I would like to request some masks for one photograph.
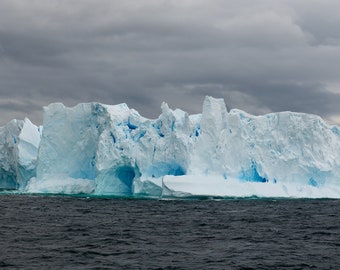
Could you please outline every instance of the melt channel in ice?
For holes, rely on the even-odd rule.
[[[340,127],[327,125],[320,117],[304,113],[282,112],[256,116],[234,109],[228,112],[223,99],[205,98],[202,114],[190,115],[179,109],[171,110],[165,102],[161,105],[162,113],[155,121],[143,117],[136,111],[125,104],[109,105],[94,103],[80,104],[70,109],[59,103],[51,104],[44,108],[44,127],[35,127],[27,118],[24,122],[13,121],[0,129],[0,136],[3,143],[0,147],[0,188],[10,188],[33,193],[91,194],[96,195],[168,197],[188,196],[285,197],[298,197],[317,198],[321,197],[340,198]]]

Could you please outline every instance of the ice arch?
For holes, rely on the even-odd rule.
[[[133,167],[129,165],[123,165],[115,168],[112,168],[106,172],[102,172],[97,176],[96,181],[96,187],[95,194],[106,195],[129,196],[133,194],[133,183],[136,177],[139,177],[140,174],[138,168]]]
[[[115,173],[117,178],[124,184],[127,186],[130,191],[131,191],[131,187],[136,174],[134,170],[131,166],[122,166],[117,169]]]

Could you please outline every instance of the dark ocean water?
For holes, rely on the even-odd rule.
[[[9,269],[340,269],[340,200],[272,200],[268,199],[214,200],[160,200],[84,198],[78,197],[9,195],[0,195],[0,268]]]

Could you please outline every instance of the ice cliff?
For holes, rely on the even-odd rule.
[[[59,103],[52,104],[44,108],[44,129],[35,126],[27,119],[23,121],[13,121],[0,129],[0,189],[17,189],[25,192],[109,195],[126,196],[150,196],[155,197],[200,195],[215,196],[308,197],[327,197],[340,198],[340,127],[327,125],[320,117],[301,113],[283,112],[269,114],[262,116],[253,116],[235,109],[228,112],[223,99],[205,98],[202,114],[190,115],[179,109],[171,110],[166,103],[161,104],[162,112],[158,119],[153,120],[144,118],[136,111],[125,104],[113,105],[105,105],[98,103],[80,104],[70,109]]]
[[[42,127],[38,127],[32,124],[30,120],[26,118],[25,121],[13,120],[3,127],[0,127],[0,189],[25,189],[28,181],[36,175],[36,163]]]

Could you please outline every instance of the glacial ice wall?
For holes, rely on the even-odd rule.
[[[150,188],[161,193],[162,179],[163,175],[185,175],[189,167],[190,157],[193,146],[198,136],[198,116],[191,116],[180,110],[171,111],[166,103],[162,103],[162,113],[157,120],[149,120],[139,115],[137,111],[128,108],[126,104],[122,104],[110,106],[97,103],[81,104],[73,108],[67,108],[60,104],[52,104],[45,108],[44,130],[40,146],[37,167],[37,177],[31,182],[28,190],[48,192],[55,189],[59,192],[70,191],[77,189],[81,192],[88,193],[118,195],[131,195],[137,193],[148,193],[144,190]]]
[[[327,125],[319,116],[300,113],[284,112],[274,113],[261,116],[254,116],[235,109],[228,112],[223,99],[205,98],[202,114],[190,115],[179,109],[171,110],[165,102],[161,105],[162,113],[158,118],[153,120],[142,117],[139,113],[125,104],[107,105],[96,103],[80,104],[70,109],[59,103],[52,104],[44,108],[44,127],[40,143],[41,130],[25,119],[27,132],[23,123],[17,124],[9,123],[7,128],[0,129],[0,138],[6,138],[7,143],[0,146],[1,168],[1,187],[5,189],[9,182],[14,186],[29,192],[58,193],[80,193],[102,195],[133,196],[186,196],[195,195],[220,196],[333,197],[340,198],[340,127]],[[16,145],[13,138],[19,138]]]

